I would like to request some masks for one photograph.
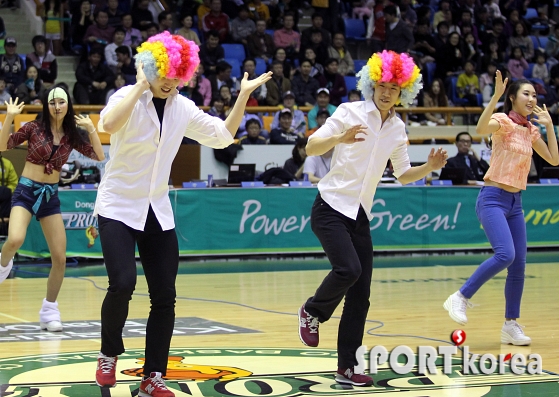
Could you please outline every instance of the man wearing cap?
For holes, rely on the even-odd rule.
[[[373,247],[370,228],[371,212],[375,192],[388,160],[392,162],[395,175],[401,183],[406,184],[422,178],[445,165],[447,156],[446,151],[432,149],[425,164],[411,168],[407,148],[407,138],[404,124],[395,114],[394,106],[400,102],[406,107],[411,104],[422,87],[420,71],[409,55],[384,51],[375,53],[356,77],[360,77],[358,87],[366,100],[341,104],[321,128],[308,138],[306,149],[308,156],[320,156],[334,149],[329,171],[318,183],[319,193],[312,207],[311,226],[326,253],[333,269],[315,292],[299,309],[299,337],[306,346],[317,347],[319,342],[319,324],[329,320],[340,303],[345,298],[339,326],[337,347],[338,367],[335,378],[339,384],[357,386],[373,386],[373,378],[362,373],[364,368],[359,368],[356,356],[357,349],[363,345],[364,329],[370,304],[369,300],[373,266]]]
[[[312,129],[317,127],[317,115],[320,110],[327,110],[331,116],[333,114],[337,107],[331,104],[330,103],[330,91],[326,88],[322,87],[317,90],[317,102],[315,106],[309,111],[308,116],[308,128]]]
[[[15,89],[25,80],[25,66],[20,56],[16,53],[17,49],[17,40],[13,37],[7,37],[4,44],[5,54],[0,56],[0,73],[4,76],[4,80],[7,88],[11,95],[13,95]]]
[[[291,91],[286,91],[283,95],[283,105],[278,105],[281,109],[285,108],[291,110],[293,117],[292,121],[291,128],[295,133],[300,134],[305,134],[306,130],[306,122],[304,113],[300,110],[298,110],[295,104],[295,94]],[[280,123],[279,124],[280,111],[275,113],[274,118],[271,124],[271,130],[278,128]]]
[[[296,133],[291,126],[292,125],[293,115],[289,108],[285,108],[279,111],[279,128],[272,129],[270,136],[270,144],[293,144],[300,139],[304,137],[304,133]]]

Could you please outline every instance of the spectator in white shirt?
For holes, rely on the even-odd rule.
[[[174,326],[175,284],[178,268],[178,245],[169,193],[168,182],[172,163],[185,136],[210,147],[224,148],[230,145],[241,121],[249,95],[256,88],[271,78],[271,72],[252,80],[243,79],[239,98],[225,122],[205,113],[190,100],[178,94],[177,85],[187,83],[193,76],[199,62],[197,45],[181,37],[164,32],[153,37],[151,42],[142,44],[136,57],[137,81],[133,86],[126,86],[115,93],[101,113],[99,129],[111,135],[110,159],[99,187],[94,213],[98,217],[101,243],[110,284],[101,311],[101,347],[96,375],[97,385],[113,388],[116,383],[116,363],[118,356],[124,352],[122,332],[128,313],[129,302],[136,283],[135,247],[136,243],[150,291],[151,310],[146,331],[146,352],[143,370],[145,376],[140,385],[140,394],[148,396],[175,396],[164,384],[170,344]]]
[[[113,72],[114,73],[118,73],[118,59],[116,53],[117,48],[123,45],[126,34],[125,30],[123,28],[117,27],[113,35],[113,42],[107,45],[104,50],[106,63]],[[129,51],[130,56],[132,56],[132,51],[128,45]]]
[[[318,183],[330,170],[332,156],[334,149],[333,148],[328,151],[322,155],[318,156],[308,156],[305,161],[303,173],[307,174],[308,180],[312,183]]]
[[[341,104],[323,126],[310,136],[306,149],[309,156],[320,156],[334,148],[330,170],[318,183],[319,193],[312,208],[311,225],[331,263],[332,269],[315,293],[299,310],[299,335],[302,342],[309,346],[319,346],[319,323],[327,321],[345,296],[345,302],[339,326],[338,347],[338,369],[335,380],[341,384],[360,386],[370,386],[374,383],[371,377],[355,372],[357,349],[361,346],[369,305],[370,286],[372,275],[373,249],[370,229],[371,211],[375,191],[389,158],[394,166],[394,175],[404,184],[419,180],[446,163],[447,151],[432,149],[425,164],[417,167],[411,167],[407,149],[407,139],[404,123],[395,114],[394,106],[399,103],[406,107],[410,105],[422,86],[419,70],[409,55],[385,51],[374,54],[358,75],[360,79],[358,86],[366,100]]]

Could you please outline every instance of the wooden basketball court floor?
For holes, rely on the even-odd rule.
[[[330,268],[326,259],[301,259],[186,262],[181,264],[177,284],[177,329],[172,341],[171,355],[180,369],[171,373],[178,381],[171,384],[177,396],[338,395],[455,396],[559,396],[558,270],[557,253],[529,253],[520,322],[534,342],[528,348],[499,344],[504,310],[504,273],[486,284],[472,300],[477,306],[468,310],[469,323],[462,327],[452,321],[442,306],[447,296],[456,290],[488,254],[375,257],[370,309],[364,342],[367,346],[384,345],[389,351],[397,345],[407,345],[415,351],[418,346],[449,346],[451,331],[461,328],[466,332],[466,344],[472,354],[541,354],[544,375],[476,376],[474,382],[465,381],[458,368],[454,378],[439,374],[415,380],[385,379],[388,375],[379,373],[373,388],[342,388],[335,385],[332,376],[336,368],[337,317],[321,325],[319,348],[307,348],[298,340],[296,311],[315,290]],[[127,354],[119,359],[119,387],[112,389],[102,389],[94,385],[95,358],[100,346],[99,330],[100,308],[108,284],[103,265],[69,266],[58,302],[66,328],[61,334],[38,330],[38,312],[45,293],[48,266],[19,265],[14,277],[0,284],[0,396],[136,396],[139,381],[132,369],[140,367],[144,344],[142,332],[149,308],[145,279],[140,274],[129,314],[131,322],[125,340]],[[186,367],[196,367],[195,374],[179,376]],[[294,382],[308,382],[306,387],[294,386]]]

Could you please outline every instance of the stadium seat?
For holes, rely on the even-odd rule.
[[[354,89],[356,89],[357,85],[357,78],[354,76],[344,76],[344,78],[346,85],[347,91]]]
[[[545,50],[548,41],[548,37],[542,36],[540,36],[539,39],[540,47],[544,49]]]
[[[344,21],[345,32],[346,40],[361,41],[365,41],[366,29],[365,24],[363,20],[350,18],[345,18]]]
[[[271,132],[271,125],[273,121],[274,117],[273,115],[271,116],[262,116],[262,120],[263,124],[262,128],[268,131],[269,132]]]
[[[535,63],[528,63],[529,67],[528,69],[524,70],[523,75],[527,78],[531,78],[532,76],[533,69],[535,65]]]
[[[367,61],[368,60],[354,60],[354,68],[356,73],[357,73],[366,65]]]
[[[28,122],[36,120],[37,114],[19,114],[14,117],[14,131],[17,131],[24,125]]]
[[[533,8],[527,8],[526,12],[524,16],[524,19],[529,20],[534,18],[538,18],[538,14],[537,9]]]
[[[538,39],[539,38],[533,35],[528,36],[531,38],[533,44],[534,50],[536,50],[540,47],[540,43]]]
[[[452,77],[451,80],[451,85],[450,87],[451,91],[449,96],[452,102],[455,106],[467,106],[469,102],[468,101],[468,100],[464,98],[460,98],[458,95],[457,82],[458,78],[456,77]]]
[[[425,64],[427,71],[427,78],[426,85],[430,86],[432,83],[433,82],[436,69],[436,63],[434,62],[430,62]]]
[[[261,58],[255,58],[256,62],[256,66],[255,71],[256,75],[260,75],[266,72],[267,69],[267,65],[265,61]]]
[[[242,75],[241,68],[241,63],[238,59],[232,58],[225,58],[224,61],[228,63],[228,64],[232,66],[231,75],[231,77],[236,77],[234,78],[240,79]]]
[[[246,57],[244,46],[241,44],[221,44],[224,50],[224,58],[227,59],[236,59],[241,63]]]

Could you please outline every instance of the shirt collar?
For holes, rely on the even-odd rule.
[[[153,98],[153,94],[152,92],[149,88],[145,90],[141,98],[144,99],[144,105],[147,105]],[[178,90],[176,89],[174,89],[169,98],[170,98],[173,100],[175,100],[177,95],[178,95]]]

